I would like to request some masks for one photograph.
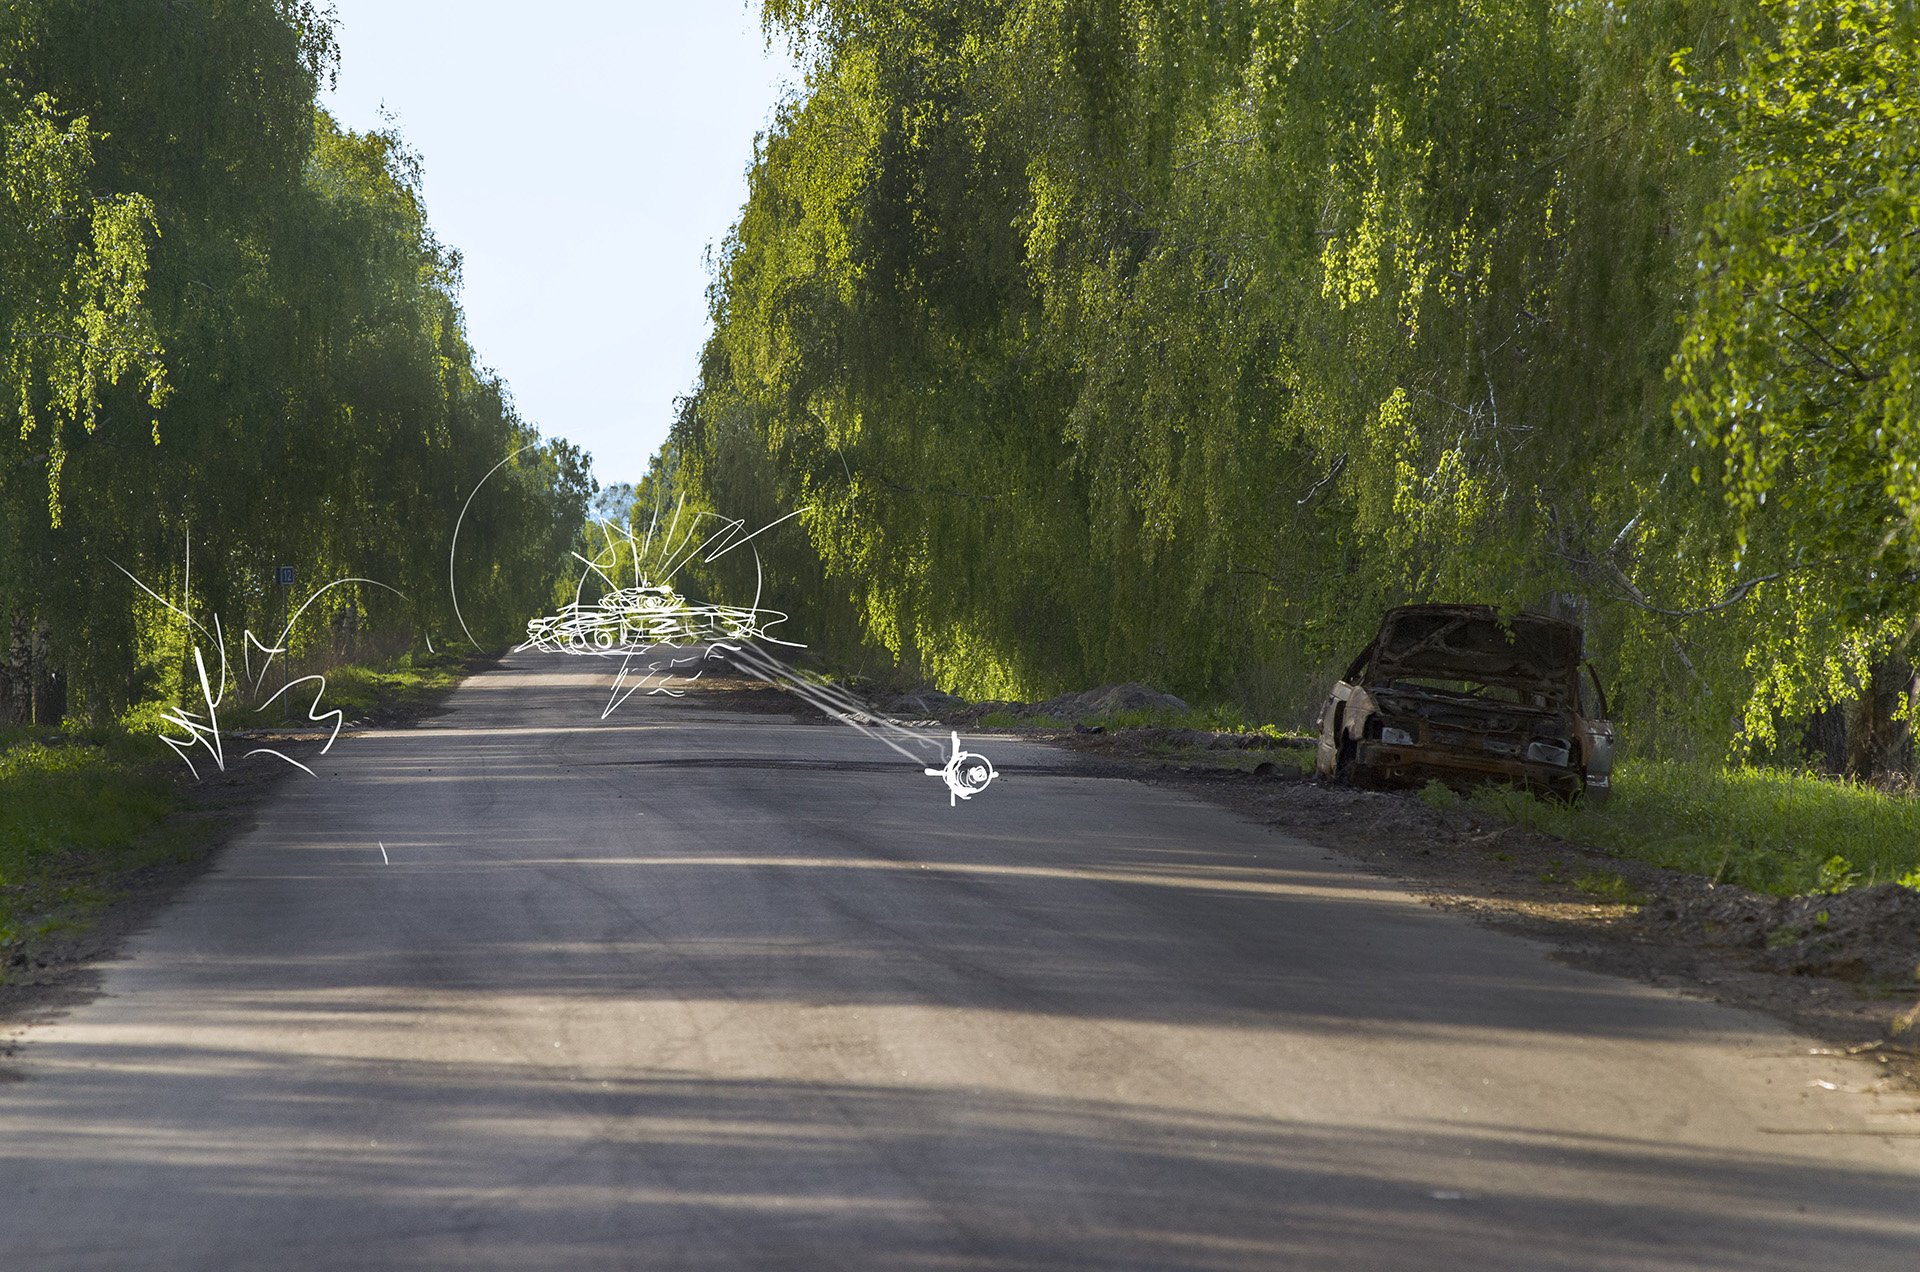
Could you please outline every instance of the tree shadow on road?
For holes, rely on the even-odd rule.
[[[869,1085],[536,1072],[514,1065],[307,1060],[247,1051],[63,1047],[60,1081],[7,1088],[8,1192],[37,1199],[0,1217],[0,1249],[30,1265],[223,1265],[284,1258],[287,1266],[997,1268],[1080,1270],[1119,1268],[1425,1267],[1777,1269],[1903,1267],[1916,1231],[1868,1219],[1912,1209],[1907,1176],[1810,1164],[1789,1156],[1704,1156],[1628,1136],[1537,1137],[1489,1126],[1431,1126],[1411,1134],[1145,1109],[1122,1102]]]

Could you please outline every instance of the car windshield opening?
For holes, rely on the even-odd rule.
[[[1524,615],[1506,621],[1494,616],[1413,610],[1395,614],[1379,640],[1376,662],[1385,679],[1421,681],[1454,692],[1485,698],[1493,688],[1508,687],[1507,700],[1527,701],[1527,695],[1546,694],[1560,701],[1568,697],[1578,656],[1579,633],[1568,625]]]
[[[1545,705],[1542,695],[1515,685],[1461,680],[1448,680],[1426,677],[1400,677],[1391,682],[1389,689],[1441,695],[1478,701],[1533,706]]]

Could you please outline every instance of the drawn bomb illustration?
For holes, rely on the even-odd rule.
[[[952,733],[952,754],[942,768],[925,768],[926,775],[940,777],[946,782],[950,795],[950,807],[955,806],[957,800],[965,800],[985,789],[998,774],[985,756],[962,749],[957,731]]]
[[[522,648],[595,656],[614,656],[645,652],[657,646],[690,646],[765,636],[765,629],[787,617],[778,611],[728,606],[689,604],[667,585],[650,584],[619,589],[590,604],[570,603],[553,615],[535,617],[527,626],[528,638]]]
[[[656,541],[658,511],[643,541],[628,528],[600,518],[607,549],[593,558],[573,554],[583,565],[573,603],[527,622],[528,640],[517,648],[569,655],[615,657],[621,660],[602,718],[606,718],[636,692],[682,696],[673,685],[698,680],[710,665],[733,666],[770,684],[786,688],[833,719],[865,734],[915,764],[924,765],[929,752],[944,763],[922,770],[947,784],[950,808],[980,792],[998,776],[987,757],[963,750],[956,730],[949,757],[936,737],[881,715],[841,686],[809,680],[758,644],[804,647],[769,634],[788,615],[760,607],[758,585],[751,607],[689,603],[671,585],[672,575],[694,558],[709,563],[742,545],[751,550],[760,576],[759,554],[749,541],[807,509],[799,510],[747,534],[742,521],[718,517],[720,528],[697,542],[692,529],[677,537],[682,509],[677,507],[666,534]],[[216,614],[210,629],[191,614],[191,540],[187,540],[179,606],[117,563],[113,563],[141,592],[180,618],[218,652],[218,676],[211,674],[202,642],[192,644],[202,709],[175,709],[163,717],[183,735],[160,737],[199,776],[193,753],[202,748],[220,772],[229,766],[220,714],[232,681],[224,627]],[[408,597],[378,580],[348,575],[318,588],[293,612],[276,642],[266,645],[249,629],[242,634],[245,679],[258,695],[276,658],[288,657],[292,630],[311,605],[336,586],[367,585]],[[320,754],[328,754],[345,724],[343,710],[321,710],[327,679],[317,674],[292,679],[254,708],[266,712],[296,687],[315,684],[308,722],[333,726]],[[454,526],[449,552],[448,592],[455,617],[470,643],[476,644],[461,615],[455,569],[461,525],[480,487],[526,446],[496,464],[469,495]],[[312,768],[273,748],[255,747],[241,756],[271,755],[313,776]],[[597,575],[608,590],[598,601],[584,601],[588,578]],[[623,558],[629,563],[636,584],[620,587]],[[257,673],[252,665],[255,650],[266,659]],[[695,513],[694,524],[713,513]]]
[[[583,567],[572,603],[529,621],[523,650],[621,660],[601,717],[606,719],[636,692],[679,697],[716,662],[791,691],[830,717],[863,733],[923,767],[930,753],[943,764],[922,770],[946,782],[951,808],[985,789],[998,774],[985,756],[965,751],[955,731],[950,758],[937,738],[885,717],[840,686],[808,680],[759,644],[805,647],[769,634],[789,617],[781,611],[761,608],[758,586],[751,606],[693,604],[671,586],[677,572],[695,559],[708,563],[743,545],[752,553],[760,577],[759,555],[751,540],[807,509],[802,509],[747,534],[744,522],[698,511],[682,533],[683,506],[677,506],[662,536],[658,509],[643,538],[626,525],[598,518],[606,547],[592,558],[574,554]],[[595,602],[584,599],[589,580],[596,576],[607,591]],[[693,528],[711,517],[720,527],[701,539]]]
[[[722,519],[721,528],[697,543],[691,528],[679,539],[680,512],[678,508],[665,536],[656,539],[658,517],[643,540],[625,526],[603,518],[597,521],[606,538],[606,549],[591,559],[574,553],[583,566],[572,602],[529,621],[522,650],[621,659],[602,717],[607,718],[636,692],[677,697],[713,664],[754,639],[792,646],[770,634],[770,629],[786,621],[786,613],[757,606],[738,606],[690,603],[671,585],[674,574],[697,557],[708,563],[772,526],[742,537],[744,522]],[[589,579],[596,575],[608,590],[596,602],[583,600]],[[622,587],[619,576],[629,571],[634,583]]]

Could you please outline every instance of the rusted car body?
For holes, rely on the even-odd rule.
[[[1416,786],[1435,779],[1457,787],[1486,783],[1512,784],[1561,798],[1604,799],[1610,789],[1614,737],[1598,677],[1582,659],[1583,631],[1573,623],[1530,614],[1504,618],[1490,606],[1413,605],[1387,611],[1378,633],[1333,688],[1321,713],[1316,770],[1322,777],[1358,785]]]

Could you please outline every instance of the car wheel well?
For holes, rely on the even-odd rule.
[[[1333,775],[1334,781],[1341,784],[1350,784],[1354,781],[1357,752],[1357,744],[1350,738],[1336,734],[1336,748]]]

